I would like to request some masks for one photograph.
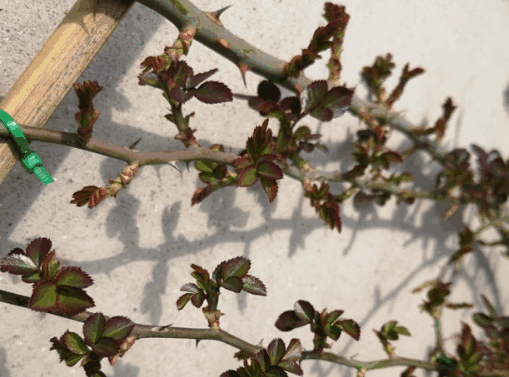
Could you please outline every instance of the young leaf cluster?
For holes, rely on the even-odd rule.
[[[237,257],[226,261],[221,262],[215,269],[211,277],[208,271],[192,263],[191,267],[194,271],[190,274],[196,279],[196,283],[188,283],[181,287],[181,291],[188,292],[178,298],[176,304],[178,310],[182,310],[189,301],[197,308],[201,307],[204,301],[207,300],[208,306],[202,309],[209,323],[209,327],[219,327],[219,318],[223,313],[217,310],[220,291],[221,287],[239,294],[243,290],[249,294],[266,296],[266,288],[262,281],[255,277],[247,274],[250,268],[250,259],[243,257]]]
[[[358,341],[360,337],[360,327],[354,320],[348,319],[338,319],[343,314],[344,310],[335,310],[329,313],[324,309],[321,313],[315,310],[309,302],[302,300],[298,300],[294,306],[294,310],[286,311],[280,315],[275,325],[280,331],[290,331],[296,328],[304,326],[309,324],[312,332],[315,334],[313,341],[314,345],[314,351],[321,353],[323,349],[332,347],[326,341],[328,337],[335,341],[339,339],[343,330],[354,339]]]
[[[50,350],[56,349],[60,357],[60,361],[65,361],[68,366],[71,367],[81,360],[81,366],[85,369],[87,376],[94,377],[106,377],[106,375],[100,371],[101,367],[100,360],[106,356],[113,367],[118,358],[123,356],[134,344],[135,338],[129,336],[135,325],[132,321],[125,317],[121,316],[116,316],[106,320],[102,313],[95,313],[86,320],[83,327],[84,338],[81,338],[77,333],[66,331],[59,339],[55,337],[51,338],[52,346]]]
[[[22,276],[24,283],[33,284],[33,291],[29,301],[29,308],[41,312],[53,311],[65,315],[72,316],[96,305],[93,300],[83,289],[93,285],[93,279],[80,268],[72,266],[60,268],[60,263],[55,258],[55,250],[51,251],[51,241],[46,238],[37,238],[28,245],[25,252],[19,248],[13,249],[0,263],[0,271]]]
[[[302,351],[302,347],[299,340],[294,338],[290,342],[287,349],[283,340],[279,338],[272,340],[266,350],[265,348],[257,352],[254,356],[250,357],[251,363],[248,362],[247,357],[244,361],[244,366],[239,368],[235,371],[232,370],[222,373],[220,377],[287,377],[287,372],[299,375],[304,374],[299,364]]]
[[[60,264],[55,258],[55,251],[50,251],[52,243],[48,238],[37,238],[28,245],[25,252],[19,248],[13,249],[0,263],[0,271],[22,276],[24,282],[33,284],[33,292],[28,302],[28,307],[33,310],[43,312],[51,312],[66,316],[74,316],[95,305],[93,299],[82,290],[93,284],[92,278],[80,268],[72,266],[60,268]],[[50,350],[54,349],[60,354],[60,361],[65,361],[68,366],[72,366],[82,359],[81,365],[84,369],[88,377],[106,377],[101,371],[100,360],[107,356],[112,366],[134,343],[134,338],[128,338],[134,326],[133,322],[126,317],[118,316],[106,320],[101,313],[96,313],[88,318],[83,327],[84,339],[74,332],[67,331],[58,340],[55,336],[51,339],[52,345]]]
[[[398,321],[390,321],[382,326],[380,331],[373,330],[381,342],[383,346],[385,351],[389,357],[394,357],[394,347],[390,344],[389,340],[398,340],[399,335],[411,336],[408,330],[403,326],[396,326]]]

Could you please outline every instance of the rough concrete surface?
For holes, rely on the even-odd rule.
[[[373,331],[392,319],[408,329],[412,336],[395,340],[396,354],[423,360],[434,344],[433,320],[418,308],[427,294],[410,292],[426,280],[434,278],[458,247],[457,232],[462,230],[462,221],[474,228],[480,225],[470,205],[443,223],[439,218],[448,206],[428,201],[397,205],[394,197],[383,207],[369,205],[357,210],[350,199],[341,206],[342,233],[327,229],[303,195],[299,182],[286,176],[280,183],[276,200],[270,205],[259,184],[249,188],[228,188],[215,193],[199,205],[191,206],[192,193],[202,185],[194,168],[179,164],[182,175],[169,165],[143,167],[128,188],[92,209],[69,204],[73,193],[88,185],[105,186],[123,169],[123,162],[64,146],[35,142],[31,143],[56,181],[46,187],[17,164],[0,187],[0,250],[2,257],[15,247],[25,248],[34,238],[48,237],[63,264],[79,266],[89,273],[96,283],[86,290],[97,304],[91,311],[130,317],[135,323],[201,328],[207,327],[202,312],[190,305],[178,312],[175,303],[184,284],[192,281],[190,264],[195,263],[211,271],[221,261],[243,255],[252,261],[251,273],[265,282],[269,295],[262,297],[225,291],[220,297],[221,325],[224,330],[251,343],[267,345],[278,336],[287,343],[293,338],[300,338],[305,349],[312,349],[312,335],[307,326],[284,334],[273,326],[280,313],[292,309],[297,299],[307,300],[317,309],[344,309],[343,318],[355,319],[362,328],[359,342],[344,334],[332,345],[331,352],[365,361],[387,357]],[[427,72],[410,82],[394,108],[416,125],[434,126],[449,95],[457,106],[443,142],[444,149],[468,148],[476,167],[477,156],[470,147],[473,142],[487,150],[498,149],[507,160],[509,108],[509,2],[500,0],[464,0],[413,2],[400,0],[370,1],[343,0],[350,17],[344,45],[342,80],[362,98],[368,96],[359,74],[363,66],[372,65],[376,56],[392,53],[396,68],[385,86],[392,91],[406,62]],[[94,128],[94,138],[125,146],[141,138],[137,150],[182,150],[182,144],[172,138],[178,130],[164,118],[169,107],[158,90],[138,85],[139,64],[148,56],[160,54],[179,34],[174,25],[148,8],[136,3],[78,82],[95,79],[105,88],[94,101],[102,116]],[[325,25],[322,0],[194,0],[202,10],[215,10],[234,4],[221,17],[225,27],[266,52],[288,61],[307,46],[316,27]],[[81,333],[81,323],[0,303],[0,377],[49,376],[85,376],[79,365],[69,369],[50,348],[50,338],[68,330]],[[241,365],[232,355],[238,350],[221,342],[178,339],[142,339],[113,367],[103,360],[103,371],[110,377],[164,376],[213,377]],[[0,0],[0,95],[5,95],[73,4],[75,0]],[[487,295],[499,313],[509,314],[508,259],[501,256],[502,248],[476,248],[453,279],[451,302],[473,302],[474,309],[445,310],[442,319],[446,352],[456,354],[453,336],[461,330],[461,320],[471,326],[475,336],[485,341],[484,333],[472,322],[472,314],[484,310],[479,294]],[[208,106],[193,99],[183,107],[185,114],[196,113],[191,122],[199,142],[205,146],[220,142],[239,152],[262,118],[243,101]],[[352,138],[361,127],[357,119],[348,114],[327,124],[308,117],[301,122],[320,134],[330,153],[317,151],[305,156],[319,169],[346,171],[352,167]],[[218,67],[219,71],[211,79],[226,83],[235,93],[254,94],[261,77],[247,72],[247,90],[235,65],[195,41],[186,60],[199,73]],[[422,152],[391,171],[410,171],[416,175],[415,189],[429,190],[440,167]],[[46,129],[74,131],[78,100],[71,90],[47,124]],[[317,377],[355,376],[353,369],[321,361],[302,361],[303,375]],[[0,289],[30,296],[31,288],[15,276],[1,273]],[[326,79],[328,54],[305,72],[311,79]],[[394,131],[387,146],[402,151],[412,144]],[[405,367],[368,372],[371,377],[399,375]],[[335,194],[349,186],[335,182],[330,187]],[[277,122],[271,118],[268,126],[277,133]],[[498,235],[491,231],[483,239],[496,240]],[[427,375],[419,369],[415,376]]]

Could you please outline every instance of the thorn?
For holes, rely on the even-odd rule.
[[[170,325],[158,327],[154,327],[150,330],[153,332],[165,332],[169,331],[169,327],[173,326],[172,325],[171,323]]]
[[[245,73],[250,69],[249,66],[242,62],[239,62],[238,64],[238,68],[240,69],[244,84],[247,89],[247,85],[245,77]]]
[[[129,146],[128,145],[127,149],[132,150],[136,147],[136,145],[140,142],[142,138],[139,139],[135,142]]]
[[[218,20],[222,13],[228,9],[232,6],[233,6],[233,4],[228,6],[227,6],[215,12],[213,12],[213,13]]]
[[[182,173],[178,168],[174,161],[168,161],[167,163],[173,167],[178,171],[179,171],[180,174],[182,174]]]
[[[189,163],[190,162],[186,161],[186,167],[187,165],[188,174],[190,172],[189,169]]]
[[[233,5],[230,5],[214,12],[206,12],[207,16],[216,23],[224,27],[222,23],[219,18],[224,11],[225,11]]]

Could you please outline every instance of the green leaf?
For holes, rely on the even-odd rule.
[[[242,170],[239,175],[237,184],[241,187],[248,187],[253,185],[257,182],[258,178],[257,172],[256,165],[252,164],[247,167],[243,169]]]
[[[309,127],[305,126],[300,126],[294,133],[296,140],[304,140],[308,139],[311,134]]]
[[[360,337],[360,333],[361,331],[359,326],[354,320],[348,319],[338,322],[338,323],[342,330],[344,331],[353,338],[358,341]]]
[[[75,354],[84,355],[90,352],[84,340],[77,334],[73,332],[67,331],[62,337],[62,341],[69,350]]]
[[[340,324],[336,324],[331,326],[329,325],[325,327],[325,331],[327,335],[328,336],[335,341],[338,340],[341,334],[341,329],[339,325]]]
[[[40,268],[42,272],[42,276],[44,280],[53,280],[59,268],[60,264],[55,258],[55,251],[51,251],[45,255],[40,266]]]
[[[191,264],[191,267],[194,271],[191,275],[197,279],[199,281],[201,281],[207,283],[209,282],[210,278],[209,274],[207,270],[201,267],[194,264]]]
[[[282,360],[277,365],[281,367],[290,372],[302,376],[303,372],[299,364],[301,355],[303,350],[300,341],[297,339],[293,338],[290,343]]]
[[[135,325],[130,319],[124,316],[114,316],[106,321],[106,324],[103,333],[103,337],[108,337],[123,342],[131,333]]]
[[[254,358],[260,365],[262,369],[262,370],[267,371],[269,370],[271,365],[269,355],[266,349],[264,349],[255,354]]]
[[[237,293],[241,292],[243,288],[243,283],[242,278],[236,276],[232,276],[224,280],[221,284],[224,288],[233,291]]]
[[[277,367],[272,367],[274,368],[270,368],[270,370],[264,374],[267,377],[288,377],[288,375],[282,370]]]
[[[191,298],[194,295],[190,293],[186,294],[185,294],[180,297],[179,298],[176,303],[177,307],[178,310],[182,310]]]
[[[59,286],[63,285],[70,286],[78,288],[86,288],[92,285],[93,281],[91,277],[85,272],[81,268],[72,266],[67,266],[59,270],[55,277],[55,280]]]
[[[283,173],[280,167],[274,163],[272,162],[263,162],[258,164],[257,168],[257,172],[260,176],[265,177],[269,179],[282,179],[283,177]]]
[[[241,278],[246,275],[250,268],[250,259],[240,256],[239,257],[233,258],[227,261],[223,264],[222,271],[222,278],[225,280],[230,277],[235,276]]]
[[[106,337],[102,337],[99,341],[92,346],[92,351],[100,357],[110,357],[116,355],[120,350],[120,346],[119,342],[114,339]]]
[[[396,326],[395,328],[394,326],[394,331],[399,334],[402,335],[410,336],[410,334],[408,330],[405,327],[401,326]]]
[[[199,173],[199,179],[204,183],[208,184],[212,184],[217,181],[217,178],[211,173],[207,173],[201,172],[203,173]]]
[[[104,327],[106,322],[103,313],[95,313],[86,320],[84,324],[83,329],[85,340],[88,344],[95,344],[101,337],[103,333]]]
[[[498,316],[494,308],[491,304],[489,300],[483,295],[481,295],[482,300],[484,305],[485,305],[488,310],[490,318],[494,319],[498,317]]]
[[[34,283],[38,282],[42,280],[42,276],[40,272],[38,271],[35,272],[31,274],[25,275],[22,277],[22,281],[26,282],[27,283]]]
[[[215,168],[218,164],[216,162],[208,160],[196,160],[195,163],[195,168],[200,171],[203,172],[208,173],[212,173]]]
[[[492,326],[493,322],[493,319],[492,319],[483,313],[477,313],[473,314],[473,319],[476,324],[484,328]]]
[[[327,325],[331,325],[342,315],[344,311],[342,310],[335,310],[333,311],[327,315],[326,319],[326,323]]]
[[[46,312],[52,309],[56,309],[57,299],[57,287],[55,283],[46,281],[42,281],[34,284],[32,296],[30,297],[29,304],[29,308],[33,309],[33,310]]]
[[[276,365],[280,362],[283,357],[285,353],[285,345],[283,340],[279,338],[277,338],[272,341],[267,348],[270,360],[270,364],[272,365]]]
[[[82,312],[91,307],[95,306],[93,299],[89,296],[81,289],[67,286],[57,286],[58,298],[58,311],[63,314],[72,316]]]
[[[293,338],[290,342],[290,343],[283,358],[285,360],[295,361],[299,361],[303,351],[302,346],[299,339]]]

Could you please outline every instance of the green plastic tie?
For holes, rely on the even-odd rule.
[[[54,181],[50,174],[43,168],[41,159],[30,147],[28,142],[18,125],[9,114],[1,110],[0,111],[0,122],[2,122],[8,131],[21,156],[20,161],[23,166],[28,173],[35,174],[41,181],[45,185],[54,182]]]

